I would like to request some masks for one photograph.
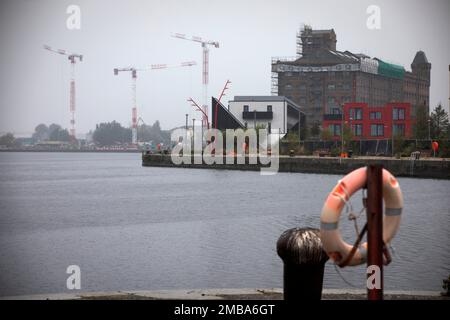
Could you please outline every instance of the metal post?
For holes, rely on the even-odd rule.
[[[188,123],[188,114],[185,114],[186,118],[185,129],[186,133],[185,131],[184,145],[187,145],[187,139]]]
[[[328,259],[327,255],[323,250],[322,243],[320,237],[320,232],[318,229],[306,228],[294,228],[286,231],[281,235],[277,243],[277,252],[284,264],[284,278],[283,282],[284,294],[284,300],[291,302],[301,303],[305,300],[320,300],[322,295],[322,289],[325,263]]]
[[[256,131],[256,110],[255,109],[253,110],[254,116],[254,128]]]
[[[392,149],[392,157],[396,156],[395,155],[394,148],[394,124],[392,124],[391,133],[391,139],[392,143],[391,141]]]
[[[383,208],[382,203],[383,199],[382,182],[382,165],[370,165],[367,169],[367,231],[368,247],[367,266],[376,266],[379,268],[380,284],[379,288],[368,289],[368,300],[383,300],[383,240],[382,235],[383,231]]]
[[[193,118],[192,121],[192,140],[191,149],[192,149],[194,154],[195,154],[194,143],[195,136],[194,134],[195,118]]]
[[[339,158],[342,158],[344,151],[344,137],[343,133],[344,127],[344,107],[342,104],[341,106],[342,111],[341,116],[341,157]]]

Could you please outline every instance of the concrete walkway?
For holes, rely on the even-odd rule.
[[[281,288],[271,288],[269,289],[204,289],[180,290],[131,291],[101,292],[85,292],[35,295],[22,296],[0,297],[0,300],[185,300],[254,300],[281,300],[283,297]],[[385,300],[450,300],[450,297],[445,297],[436,291],[387,291],[385,294]],[[337,289],[324,289],[322,298],[325,300],[366,300],[366,290]]]

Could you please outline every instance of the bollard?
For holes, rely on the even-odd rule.
[[[294,228],[286,231],[282,234],[277,242],[277,252],[284,264],[283,286],[284,300],[292,302],[298,302],[302,300],[320,300],[322,295],[322,289],[325,263],[328,259],[327,255],[323,250],[322,243],[320,237],[320,230],[311,228]]]

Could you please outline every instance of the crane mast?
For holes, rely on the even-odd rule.
[[[114,68],[114,75],[117,75],[121,72],[131,72],[131,87],[132,109],[132,144],[137,146],[138,140],[137,132],[138,124],[138,119],[137,102],[137,73],[143,71],[147,71],[164,69],[182,67],[188,67],[196,65],[196,61],[186,61],[188,62],[183,62],[177,65],[159,64],[153,64],[146,68],[137,68],[133,67],[119,68]]]
[[[200,43],[202,47],[203,62],[202,63],[202,95],[203,101],[202,110],[203,108],[202,125],[204,127],[209,127],[208,120],[208,95],[209,73],[209,46],[214,46],[215,48],[219,48],[219,42],[216,41],[204,40],[202,38],[194,36],[188,37],[184,34],[179,33],[175,33],[171,35],[173,37],[181,39]]]
[[[71,64],[70,79],[70,88],[69,86],[70,94],[69,101],[70,123],[69,134],[73,140],[76,140],[75,117],[76,105],[76,93],[75,70],[75,66],[77,58],[81,62],[83,59],[83,55],[80,54],[70,53],[65,50],[61,49],[54,49],[48,45],[44,45],[44,49],[49,51],[55,53],[62,55],[67,56]]]

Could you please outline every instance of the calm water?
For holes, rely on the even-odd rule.
[[[80,265],[82,291],[139,290],[202,288],[282,287],[282,264],[276,253],[276,240],[284,230],[298,226],[318,226],[320,212],[324,199],[339,177],[334,175],[295,174],[283,173],[268,177],[255,172],[224,171],[169,168],[141,168],[139,154],[27,153],[0,153],[0,296],[66,292],[67,265]],[[405,209],[401,228],[393,243],[396,250],[393,263],[385,269],[385,284],[388,289],[441,290],[442,279],[450,274],[450,253],[448,249],[450,229],[449,200],[450,181],[405,179],[399,179],[405,197]],[[332,263],[327,263],[324,288],[351,288],[336,272]],[[364,288],[365,280],[364,267],[341,269],[342,277],[357,287]],[[354,227],[345,220],[343,233],[347,241],[354,241]],[[360,208],[360,197],[353,201],[355,208]]]

